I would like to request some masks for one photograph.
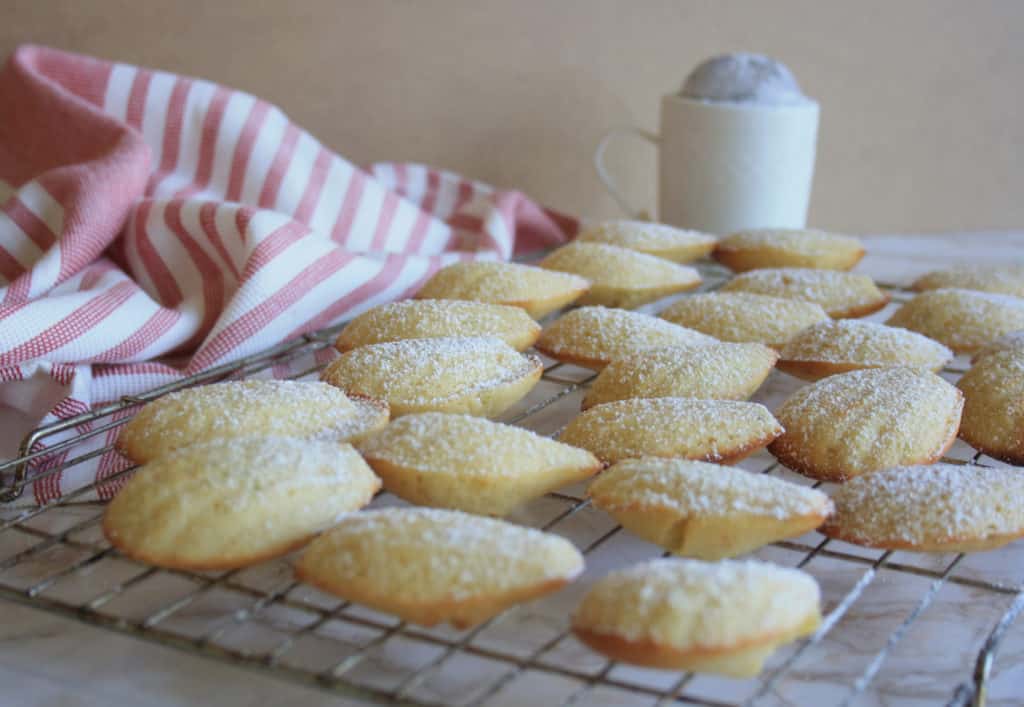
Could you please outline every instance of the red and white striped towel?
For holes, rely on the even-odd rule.
[[[565,241],[575,230],[576,221],[542,209],[518,192],[504,191],[439,170],[411,164],[377,164],[364,171],[340,157],[290,121],[281,110],[250,95],[208,82],[28,45],[14,52],[0,75],[0,365],[0,402],[49,421],[64,419],[101,404],[240,357],[329,324],[379,303],[408,296],[437,268],[462,258],[500,258]],[[34,483],[35,500],[42,503],[122,469],[125,462],[112,452]],[[36,471],[62,463],[64,456],[58,452],[36,461]],[[114,431],[96,437],[96,448],[110,441]]]

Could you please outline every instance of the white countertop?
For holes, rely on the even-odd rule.
[[[302,704],[308,706],[358,704],[327,693],[168,648],[8,602],[2,603],[4,621],[0,622],[0,704],[25,706],[130,705],[158,706],[204,704],[238,707]],[[961,585],[946,585],[895,648],[868,690],[854,703],[858,705],[918,705],[942,703],[951,696],[951,688],[964,676],[965,666],[946,649],[951,645],[964,645],[975,651],[1002,608],[982,607],[975,591]],[[875,654],[898,621],[929,586],[926,578],[911,586],[890,580],[883,570],[864,596],[871,596],[870,613],[852,611],[843,621],[857,622],[841,634],[845,643],[822,641],[816,669],[797,667],[793,681],[767,704],[831,704],[839,693],[833,689],[864,669],[862,663],[852,664],[849,674],[843,667],[848,658]],[[905,284],[909,278],[940,265],[965,261],[999,262],[1024,259],[1024,232],[867,238],[869,255],[858,269],[885,283]],[[1017,705],[1024,690],[1024,617],[1011,632],[1000,653],[989,705]],[[998,571],[1010,583],[1024,582],[1024,542],[1001,551],[968,557],[957,570],[962,573]],[[829,562],[820,562],[821,582],[845,582],[843,567],[830,574]],[[924,654],[931,669],[908,675],[907,665],[919,665]],[[596,692],[581,704],[604,704]],[[1,443],[8,450],[16,440],[8,433]],[[11,554],[2,545],[8,534],[0,534],[0,556]],[[779,395],[785,386],[780,383],[766,395]],[[917,561],[923,566],[932,566],[927,558]],[[822,661],[829,670],[820,672]],[[578,402],[570,396],[565,404]]]

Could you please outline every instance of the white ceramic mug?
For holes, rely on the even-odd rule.
[[[812,100],[792,105],[761,105],[744,103],[708,102],[670,95],[662,97],[660,136],[634,127],[616,127],[603,137],[594,153],[594,163],[599,177],[621,208],[633,218],[643,218],[643,214],[631,208],[604,165],[603,157],[610,140],[625,134],[641,137],[657,146],[659,154],[658,219],[664,223],[718,235],[749,228],[800,228],[805,227],[813,178],[819,110],[818,104]]]

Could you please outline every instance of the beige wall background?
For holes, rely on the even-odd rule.
[[[1024,1],[903,0],[724,2],[685,0],[524,0],[339,2],[335,0],[182,0],[8,0],[0,16],[0,53],[5,55],[20,42],[34,42],[208,78],[264,96],[335,149],[355,161],[414,160],[442,166],[501,186],[520,188],[550,205],[591,218],[617,214],[590,167],[592,148],[607,127],[625,122],[656,129],[658,96],[676,89],[689,69],[707,55],[732,50],[762,51],[788,63],[823,110],[811,221],[818,226],[857,232],[1024,228]],[[645,145],[621,145],[609,156],[637,203],[653,205],[655,157]]]

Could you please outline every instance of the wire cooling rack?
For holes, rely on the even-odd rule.
[[[761,549],[754,556],[811,572],[822,586],[825,619],[814,636],[779,649],[758,679],[744,680],[636,668],[604,659],[578,643],[568,631],[568,615],[588,585],[610,569],[664,554],[657,548],[632,537],[586,501],[583,484],[538,499],[510,519],[569,537],[587,556],[587,574],[562,592],[509,610],[472,630],[414,626],[321,593],[294,580],[289,558],[224,573],[195,573],[149,567],[124,558],[105,541],[99,528],[104,504],[87,500],[98,490],[90,484],[44,505],[10,505],[0,513],[0,597],[143,639],[349,696],[385,703],[440,705],[670,705],[888,704],[902,696],[938,705],[1019,704],[1024,684],[1013,657],[996,665],[997,650],[1012,639],[1011,626],[1024,607],[1024,551],[1011,546],[991,553],[922,555],[864,549],[812,534]],[[7,501],[15,501],[33,480],[74,467],[109,451],[93,444],[87,452],[75,451],[87,440],[123,424],[138,405],[171,391],[204,382],[283,373],[295,379],[315,378],[336,335],[337,326],[36,431],[25,439],[20,457],[1,464]],[[570,419],[594,373],[548,360],[540,384],[501,420],[553,435]],[[65,454],[62,462],[26,479],[27,462],[40,457],[35,443],[72,430],[83,431],[46,449]],[[771,407],[798,386],[793,379],[775,371],[757,398]],[[762,452],[743,462],[744,468],[809,484]],[[959,443],[948,460],[997,464]],[[715,289],[726,277],[715,266],[704,266],[705,289]],[[383,492],[373,505],[400,505],[399,500]],[[111,484],[133,472],[130,467],[102,481]],[[955,365],[943,373],[954,380],[964,369]],[[908,295],[893,289],[896,302]]]

